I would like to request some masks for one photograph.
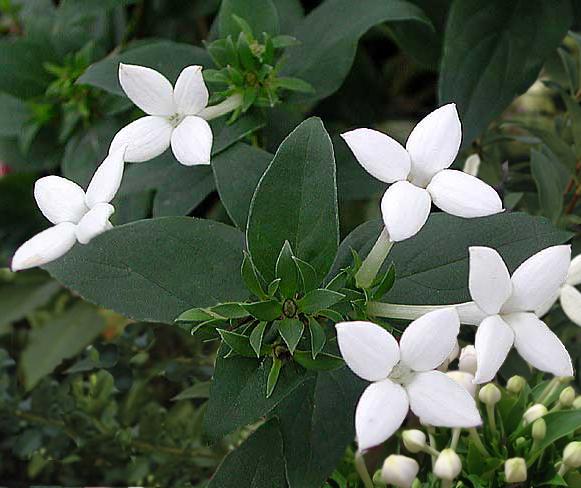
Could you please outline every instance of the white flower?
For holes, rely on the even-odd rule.
[[[71,249],[77,241],[85,245],[94,237],[112,227],[109,218],[114,212],[114,207],[109,203],[114,197],[121,183],[124,163],[123,156],[125,147],[121,147],[107,157],[97,169],[85,193],[82,188],[75,183],[65,178],[57,176],[49,176],[39,179],[35,184],[34,195],[41,212],[55,225],[41,232],[21,245],[14,255],[11,266],[13,271],[21,270],[43,265],[59,258]]]
[[[381,475],[382,479],[385,483],[393,485],[398,488],[410,488],[412,485],[419,471],[419,464],[412,458],[401,455],[390,455],[385,461],[383,465]]]
[[[365,321],[345,322],[336,324],[339,348],[347,364],[354,373],[371,383],[363,393],[357,405],[355,417],[357,440],[361,451],[382,443],[392,435],[404,421],[409,409],[424,421],[432,426],[465,427],[480,425],[481,420],[474,401],[467,391],[443,373],[434,370],[452,352],[459,329],[459,318],[454,308],[448,308],[431,312],[412,322],[403,333],[399,345],[393,336],[380,326]]]
[[[513,345],[522,357],[535,368],[559,376],[573,376],[573,370],[570,357],[561,341],[534,313],[565,281],[570,263],[570,246],[553,246],[540,251],[521,264],[511,276],[501,256],[493,249],[485,247],[469,247],[470,259],[469,287],[472,298],[483,313],[484,317],[477,329],[475,344],[477,355],[477,369],[474,380],[478,383],[484,383],[493,379]]]
[[[476,372],[477,368],[477,359],[475,347],[472,345],[468,345],[461,349],[459,363],[459,370],[469,373],[473,376]]]
[[[474,382],[474,378],[473,374],[463,371],[449,371],[445,374],[451,378],[461,386],[468,391],[469,395],[470,394],[474,399],[476,395],[476,385]]]
[[[542,305],[535,311],[540,318],[549,311],[555,302],[559,299],[562,309],[572,322],[581,326],[581,292],[574,287],[581,284],[581,253],[572,260],[569,268],[567,278],[564,284]]]
[[[391,185],[382,197],[381,208],[384,222],[391,240],[397,242],[414,236],[422,227],[428,219],[432,202],[445,212],[456,216],[468,218],[487,216],[502,211],[502,202],[494,189],[480,180],[461,171],[447,169],[453,162],[459,150],[461,139],[461,126],[455,104],[448,104],[435,110],[418,123],[411,133],[404,148],[396,141],[383,133],[369,129],[357,129],[341,135],[363,168],[376,178]]]
[[[125,157],[126,162],[140,162],[147,161],[163,153],[170,145],[177,160],[184,165],[209,164],[213,138],[210,126],[200,115],[208,103],[209,94],[203,80],[201,66],[191,66],[184,68],[177,80],[174,88],[162,74],[150,68],[135,65],[119,64],[119,79],[121,86],[129,98],[147,115],[129,124],[118,132],[111,143],[111,152],[124,145],[128,145]]]

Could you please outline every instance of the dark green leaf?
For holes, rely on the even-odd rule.
[[[174,397],[173,396],[172,401],[188,400],[195,399],[204,399],[209,398],[209,394],[211,382],[207,381],[203,382],[199,382],[187,388]]]
[[[293,259],[293,252],[288,241],[285,241],[278,257],[275,268],[276,278],[280,279],[279,290],[284,298],[291,298],[298,292],[299,284],[299,272],[294,260]]]
[[[232,332],[221,329],[219,329],[218,332],[225,343],[236,353],[242,356],[249,357],[254,357],[255,355],[254,351],[249,341],[249,337],[247,336]]]
[[[384,274],[376,289],[373,292],[373,299],[376,300],[381,299],[386,293],[390,291],[393,286],[395,282],[396,276],[396,272],[395,268],[392,263]]]
[[[249,337],[250,344],[255,353],[257,357],[260,357],[264,332],[268,322],[260,322],[252,331]]]
[[[268,375],[267,381],[266,394],[266,398],[270,398],[274,391],[278,382],[282,366],[282,362],[279,358],[274,358],[272,364],[271,368]]]
[[[301,279],[303,293],[306,293],[317,288],[321,281],[318,277],[316,271],[310,264],[305,262],[294,256],[292,256],[297,266],[299,271],[299,275]]]
[[[292,355],[293,354],[303,334],[304,330],[304,325],[302,321],[295,319],[286,318],[282,320],[275,322],[275,326],[277,327],[279,332],[290,351]]]
[[[531,172],[538,190],[538,195],[541,213],[556,223],[561,215],[563,210],[563,194],[564,190],[558,170],[558,162],[553,162],[550,157],[532,148],[531,153]]]
[[[296,350],[293,356],[293,359],[307,370],[320,371],[330,371],[338,369],[344,366],[345,362],[341,357],[325,353],[319,353],[315,359],[312,356],[311,351],[302,351]]]
[[[542,418],[546,421],[547,431],[545,438],[540,442],[535,452],[537,453],[552,445],[559,439],[575,432],[581,424],[581,410],[578,409],[574,410],[570,410],[554,412],[549,413]]]
[[[24,125],[30,118],[32,113],[23,101],[15,97],[5,93],[0,93],[0,137],[7,137],[19,135],[23,129]]]
[[[267,321],[271,321],[276,319],[280,317],[282,313],[282,306],[279,301],[273,300],[268,300],[266,301],[243,304],[243,307],[254,317],[259,320]]]
[[[241,25],[233,18],[233,14],[243,19],[248,23],[254,34],[257,37],[264,32],[275,36],[279,32],[278,14],[275,6],[271,0],[223,0],[218,17],[219,33],[220,37],[224,38],[230,35],[236,40],[241,32]]]
[[[98,236],[87,245],[77,245],[62,258],[46,266],[47,270],[60,281],[88,300],[117,311],[128,317],[140,320],[170,323],[184,311],[195,306],[211,306],[222,301],[244,299],[247,293],[239,273],[243,255],[243,235],[234,228],[215,222],[181,217],[140,221],[118,227]]]
[[[229,303],[222,303],[215,306],[210,309],[212,313],[224,318],[229,319],[238,319],[248,317],[249,314],[241,304],[236,302]]]
[[[185,322],[195,322],[211,320],[214,318],[207,310],[196,307],[186,311],[179,315],[176,321]]]
[[[309,317],[309,325],[311,344],[311,351],[312,359],[316,359],[317,355],[322,351],[324,346],[326,342],[326,335],[324,330],[320,323],[313,317]]]
[[[298,301],[299,310],[304,313],[309,314],[313,314],[322,309],[326,309],[331,307],[340,301],[345,297],[343,294],[333,291],[325,289],[317,289],[308,293]]]
[[[242,278],[248,290],[256,296],[261,299],[266,299],[266,295],[264,291],[248,254],[244,251],[244,257],[242,265],[241,272]]]
[[[280,146],[272,162],[260,181],[252,200],[247,233],[248,249],[259,272],[268,280],[274,279],[275,264],[284,242],[289,241],[295,255],[313,266],[321,278],[327,273],[337,249],[338,233],[338,216],[334,158],[330,139],[319,119],[310,118],[295,129]]]

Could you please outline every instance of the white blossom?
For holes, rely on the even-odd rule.
[[[477,357],[477,369],[474,380],[478,383],[483,383],[491,380],[495,376],[513,345],[522,357],[535,368],[559,376],[573,376],[571,358],[560,340],[534,312],[561,287],[567,276],[570,260],[570,246],[563,245],[550,247],[538,252],[520,265],[511,276],[501,256],[493,249],[485,247],[469,247],[470,259],[469,287],[472,298],[483,313],[483,318],[478,327],[475,342]]]
[[[347,364],[354,373],[371,383],[363,393],[357,405],[355,419],[357,439],[361,451],[382,443],[398,429],[410,410],[425,422],[434,426],[459,427],[470,427],[480,425],[481,419],[473,399],[467,391],[443,373],[433,370],[447,358],[454,347],[459,329],[459,318],[454,308],[446,308],[429,313],[411,323],[404,332],[399,344],[391,334],[378,325],[365,321],[345,322],[336,324],[339,348]]]
[[[59,258],[71,249],[77,241],[86,245],[91,239],[112,227],[109,219],[114,212],[114,207],[110,204],[118,190],[123,175],[125,146],[122,146],[107,157],[96,170],[86,192],[77,184],[65,178],[57,176],[47,176],[40,179],[35,184],[34,195],[41,212],[54,226],[41,232],[22,244],[14,254],[11,265],[13,271],[21,270],[43,265]]]
[[[459,150],[461,139],[461,125],[455,104],[448,104],[435,110],[418,123],[409,136],[405,148],[392,138],[378,131],[363,128],[341,134],[363,168],[377,179],[391,185],[384,194],[381,203],[383,219],[391,240],[397,242],[414,236],[423,226],[428,218],[432,202],[446,213],[465,218],[480,217],[502,212],[502,202],[494,189],[477,178],[461,171],[448,169],[453,162]]]
[[[385,461],[382,468],[381,475],[382,479],[385,483],[393,485],[398,488],[410,488],[412,485],[419,471],[419,464],[412,458],[401,455],[390,455]]]

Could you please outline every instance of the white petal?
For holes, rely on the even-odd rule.
[[[534,312],[538,317],[542,317],[547,314],[555,303],[559,298],[562,289],[557,289],[555,293],[548,298],[544,303],[537,308]],[[565,286],[567,285],[562,285]]]
[[[492,380],[504,362],[514,342],[514,334],[510,326],[498,315],[492,315],[484,320],[479,326],[476,333],[475,342],[477,369],[475,375],[475,383],[484,383]]]
[[[566,279],[570,263],[571,247],[566,245],[548,247],[537,253],[522,263],[514,272],[511,279],[513,286],[513,293],[502,309],[504,313],[534,311],[543,305],[562,286]]]
[[[513,330],[515,335],[515,347],[521,356],[530,364],[539,370],[551,373],[556,376],[563,376],[568,377],[574,374],[570,356],[562,342],[537,316],[532,313],[513,313],[503,317]]]
[[[202,75],[202,66],[195,65],[184,68],[180,74],[176,82],[174,92],[174,100],[179,114],[186,115],[197,115],[208,103],[209,94]]]
[[[127,146],[123,146],[112,153],[110,153],[97,169],[92,178],[87,189],[86,196],[86,203],[90,209],[98,203],[109,203],[115,196],[121,183],[124,169],[124,157]]]
[[[409,154],[402,145],[387,135],[375,130],[363,128],[354,130],[341,134],[341,136],[345,141],[355,156],[358,161],[365,170],[377,179],[386,183],[391,183],[406,179],[410,171],[411,163]]]
[[[68,222],[77,223],[88,210],[85,201],[85,193],[81,187],[75,183],[65,178],[53,175],[41,178],[36,181],[34,189],[34,196],[41,211],[49,221],[55,224],[63,222]]]
[[[412,412],[418,416],[424,423],[434,426],[457,427],[473,427],[481,424],[481,419],[474,400],[465,389],[445,374],[438,371],[418,372],[406,388]]]
[[[470,373],[463,371],[449,371],[445,373],[448,377],[452,379],[462,387],[474,398],[476,394],[476,385],[474,380],[474,376]]]
[[[378,381],[386,378],[400,358],[399,347],[394,337],[383,328],[370,322],[359,321],[336,323],[338,345],[344,359],[351,370],[360,377],[369,381]]]
[[[395,242],[402,241],[415,235],[423,226],[427,220],[430,212],[431,200],[427,191],[412,184],[406,181],[399,181],[390,186],[383,196],[381,203],[382,216],[391,240]]]
[[[110,154],[116,152],[126,145],[125,162],[142,162],[150,160],[162,154],[169,146],[173,127],[165,118],[154,116],[147,116],[136,120],[123,128],[115,135],[110,147]]]
[[[435,205],[447,213],[458,217],[469,218],[482,217],[498,213],[503,211],[501,198],[493,188],[478,178],[457,170],[443,170],[433,177],[427,188]]]
[[[475,302],[466,302],[454,306],[459,315],[461,324],[473,325],[477,325],[488,315],[478,307]]]
[[[355,423],[358,446],[360,451],[364,451],[385,441],[401,426],[409,410],[408,398],[403,388],[388,379],[372,384],[367,387],[360,398],[355,412]]]
[[[160,73],[150,68],[135,65],[131,65],[120,63],[119,68],[119,79],[121,86],[132,102],[147,114],[152,115],[166,116],[173,115],[176,111],[173,96],[173,88],[170,82]]]
[[[400,342],[400,350],[401,360],[415,371],[425,371],[435,369],[446,360],[456,345],[460,326],[458,314],[454,308],[446,308],[430,312],[409,324],[402,336]]]
[[[209,164],[211,153],[213,137],[211,129],[209,125],[204,119],[194,116],[188,116],[175,128],[171,136],[171,141],[172,151],[177,160],[182,164],[187,166],[203,164]]]
[[[481,309],[488,314],[492,315],[498,313],[503,305],[508,299],[512,292],[512,285],[509,272],[502,258],[496,250],[486,247],[474,246],[469,248],[469,289],[472,298]]]
[[[581,253],[571,260],[571,262],[568,273],[567,280],[567,284],[574,286],[581,284]]]
[[[562,287],[560,298],[560,302],[563,310],[570,320],[581,327],[581,292],[572,286],[567,284]]]
[[[463,172],[476,177],[478,174],[481,163],[480,156],[476,153],[469,156],[465,161],[463,168]]]
[[[91,239],[112,227],[108,220],[114,212],[114,207],[107,203],[98,203],[83,217],[77,226],[76,231],[76,235],[78,240],[81,244],[85,244],[89,243]]]
[[[47,229],[41,232],[30,239],[20,246],[14,255],[11,265],[13,271],[17,271],[43,265],[59,258],[71,249],[74,245],[76,241],[75,232],[75,225],[69,222],[63,222]]]
[[[412,182],[425,187],[437,172],[450,166],[458,153],[462,136],[461,124],[458,115],[455,104],[447,104],[429,114],[417,124],[407,140],[406,147],[411,156],[412,165],[410,174]]]

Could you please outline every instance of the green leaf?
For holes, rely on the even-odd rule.
[[[23,129],[25,124],[31,117],[32,113],[25,103],[20,99],[5,93],[0,93],[0,137],[18,136]]]
[[[248,336],[243,335],[221,329],[218,329],[218,333],[219,333],[223,341],[236,353],[242,356],[249,357],[254,357],[255,355],[253,348],[250,344]]]
[[[259,148],[242,143],[237,143],[212,160],[212,166],[219,195],[221,200],[233,222],[242,230],[246,229],[251,201],[255,190],[263,174],[272,160],[273,155]]]
[[[563,210],[563,196],[564,188],[561,183],[560,173],[558,171],[558,162],[553,162],[550,157],[552,154],[547,155],[534,149],[531,149],[531,172],[538,190],[538,195],[540,207],[542,215],[550,218],[552,222],[556,223],[561,215]]]
[[[249,314],[241,304],[236,302],[231,302],[229,303],[222,303],[215,306],[210,309],[212,313],[224,318],[229,319],[237,319],[244,318],[249,316]]]
[[[192,65],[211,66],[211,61],[206,51],[201,48],[187,44],[168,41],[153,41],[148,43],[141,43],[135,47],[131,47],[120,54],[109,56],[91,65],[77,81],[77,83],[90,85],[99,88],[116,95],[125,96],[118,80],[119,63],[134,64],[149,67],[158,71],[168,78],[174,84],[180,72],[186,67]]]
[[[286,89],[286,90],[304,93],[314,93],[315,91],[313,87],[308,83],[298,78],[288,77],[280,77],[276,78],[275,85],[278,88]]]
[[[346,296],[337,292],[325,289],[317,289],[308,293],[298,301],[299,310],[306,314],[313,314],[322,309],[326,309],[331,307],[343,299]]]
[[[535,453],[539,453],[549,446],[553,445],[558,440],[575,432],[581,424],[581,410],[578,409],[574,410],[570,410],[554,412],[549,413],[542,418],[546,421],[547,431],[545,438],[540,442],[535,452]]]
[[[290,100],[317,100],[327,97],[339,88],[350,70],[355,54],[359,38],[373,26],[385,22],[418,21],[430,25],[429,19],[423,14],[422,10],[409,2],[401,0],[366,0],[364,8],[357,2],[350,0],[327,0],[308,14],[292,34],[302,43],[296,47],[290,48],[284,54],[288,56],[281,74],[299,78],[314,87],[316,94],[295,96]]]
[[[390,291],[393,286],[395,282],[396,276],[396,270],[392,263],[384,274],[376,289],[373,292],[373,299],[376,300],[381,299],[386,293]]]
[[[270,321],[275,320],[282,315],[282,307],[281,303],[276,300],[269,300],[265,301],[243,304],[242,305],[252,316],[259,320],[266,321]]]
[[[233,39],[237,39],[242,30],[240,25],[232,15],[235,15],[245,20],[257,37],[264,32],[275,36],[279,32],[278,15],[277,10],[274,4],[271,0],[222,0],[221,7],[218,15],[219,37],[224,38],[230,35]]]
[[[223,345],[219,351],[216,362],[207,410],[204,419],[204,429],[209,436],[214,439],[220,438],[236,429],[247,425],[269,414],[277,405],[306,379],[305,372],[290,362],[281,371],[276,389],[270,397],[266,399],[267,382],[273,361],[270,357],[258,362],[256,358],[234,357],[224,358],[229,349]]]
[[[246,440],[239,448],[228,454],[208,484],[207,488],[239,488],[243,487],[254,488],[270,487],[275,488],[286,488],[285,469],[281,435],[276,418],[263,425]]]
[[[299,272],[294,260],[293,259],[293,252],[288,241],[285,241],[278,257],[275,268],[276,278],[280,279],[279,290],[284,298],[292,298],[298,292],[299,282]]]
[[[239,273],[243,255],[244,237],[238,230],[217,222],[181,217],[175,217],[140,221],[118,227],[98,236],[87,245],[77,245],[62,258],[46,266],[47,270],[58,280],[88,300],[137,320],[171,323],[184,311],[194,307],[212,306],[221,301],[244,299],[248,295]]]
[[[311,343],[311,351],[312,359],[316,359],[317,355],[322,351],[325,345],[326,341],[326,335],[324,330],[320,323],[313,317],[309,317],[309,327]]]
[[[517,0],[510,2],[503,0],[492,0],[485,2],[478,0],[453,1],[449,16],[445,36],[439,83],[439,103],[456,102],[463,128],[463,145],[468,145],[519,95],[526,91],[535,80],[546,58],[554,52],[566,34],[572,19],[571,4],[570,0],[556,0],[550,3],[536,2],[532,5],[528,0]]]
[[[248,248],[254,264],[267,281],[274,279],[275,264],[284,242],[288,240],[295,255],[313,266],[321,279],[328,272],[337,249],[338,235],[338,218],[335,167],[332,146],[328,135],[319,119],[312,117],[301,124],[283,141],[270,165],[258,184],[251,205],[247,233]]]
[[[266,299],[266,295],[263,289],[254,267],[250,259],[249,255],[244,251],[244,257],[241,269],[241,275],[244,282],[249,291],[259,298],[262,299]]]
[[[446,304],[457,303],[471,300],[468,288],[468,247],[473,245],[493,247],[500,253],[511,272],[527,258],[546,247],[566,243],[571,237],[571,233],[555,228],[546,218],[533,217],[523,213],[504,213],[482,218],[463,219],[440,213],[431,215],[427,223],[418,235],[395,245],[390,254],[390,258],[398,271],[398,278],[390,292],[384,297],[384,301],[392,303],[419,304]],[[381,221],[371,221],[359,226],[342,242],[332,271],[329,276],[333,276],[352,262],[351,249],[357,250],[362,257],[366,256],[384,227]]]
[[[284,341],[288,347],[291,354],[293,354],[304,332],[304,325],[302,321],[295,319],[286,318],[275,322],[275,325]]]
[[[277,292],[279,287],[280,281],[280,279],[274,279],[273,281],[269,283],[267,291],[268,296],[274,297]]]
[[[255,353],[257,357],[260,357],[264,332],[267,326],[267,322],[260,322],[252,331],[249,337],[250,344]]]
[[[282,366],[282,362],[279,358],[274,358],[272,364],[271,368],[268,375],[267,381],[266,394],[266,398],[270,398],[274,391],[278,382]]]
[[[21,365],[25,380],[25,385],[28,390],[32,389],[42,377],[50,373],[65,359],[80,353],[88,344],[92,342],[105,327],[105,321],[97,312],[95,308],[83,302],[79,302],[62,315],[54,317],[43,325],[31,331],[28,344],[22,353]]]
[[[211,382],[209,380],[204,382],[199,382],[187,388],[171,399],[174,401],[187,400],[196,399],[205,399],[209,398],[209,394]]]
[[[207,310],[196,307],[188,310],[179,315],[175,320],[182,322],[197,322],[211,320],[215,318],[210,314]]]
[[[330,371],[338,369],[344,366],[345,364],[344,360],[340,357],[331,354],[323,353],[318,354],[316,358],[313,358],[311,351],[302,351],[296,350],[293,356],[293,359],[307,370],[320,371]]]
[[[310,264],[305,262],[294,256],[292,256],[298,268],[302,286],[303,293],[306,293],[317,288],[321,281],[318,277],[316,271]]]

